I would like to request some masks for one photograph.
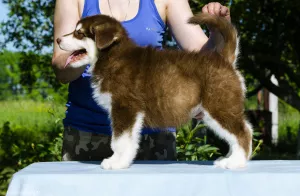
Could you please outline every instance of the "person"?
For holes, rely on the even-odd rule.
[[[207,44],[208,38],[200,26],[187,24],[187,19],[193,15],[188,0],[57,0],[55,5],[54,24],[54,40],[61,36],[74,31],[76,24],[80,18],[98,14],[103,14],[111,16],[120,21],[134,41],[141,46],[151,45],[158,48],[162,48],[162,36],[167,24],[170,29],[174,37],[181,49],[189,51],[195,50],[199,50]],[[69,84],[66,116],[63,121],[64,127],[62,153],[62,161],[77,161],[102,160],[111,156],[113,152],[110,147],[111,133],[110,122],[106,111],[97,105],[92,97],[92,91],[90,85],[90,76],[87,71],[89,66],[77,68],[73,68],[70,66],[65,66],[66,61],[70,53],[64,51],[59,48],[58,44],[54,41],[54,45],[52,61],[52,67],[57,78],[61,83]],[[176,128],[169,128],[165,130],[152,129],[144,127],[141,134],[140,149],[135,160],[176,160]],[[230,20],[230,13],[228,8],[215,1],[206,5],[202,8],[202,12],[224,17]],[[201,119],[201,113],[196,118]]]

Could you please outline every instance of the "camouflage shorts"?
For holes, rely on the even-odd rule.
[[[107,135],[80,131],[71,127],[65,127],[64,132],[62,152],[62,161],[100,161],[111,156],[113,152],[110,147],[111,136]],[[141,136],[140,147],[139,151],[135,160],[176,160],[176,133],[163,131],[151,134],[146,134]]]

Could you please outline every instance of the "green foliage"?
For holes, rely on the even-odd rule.
[[[260,153],[263,144],[263,140],[258,138],[262,135],[262,133],[256,132],[254,132],[253,135],[253,142],[252,140],[253,144],[251,144],[255,147],[254,148],[252,152],[251,158],[255,157],[258,153],[259,151]]]
[[[299,44],[299,20],[300,4],[298,0],[270,0],[264,1],[228,0],[219,2],[230,7],[232,19],[233,23],[238,27],[241,40],[241,52],[239,65],[247,81],[248,91],[252,92],[263,86],[289,104],[300,111],[300,94],[299,89],[300,85],[299,58],[300,49]],[[5,37],[5,43],[11,42],[19,49],[27,51],[30,49],[35,54],[46,51],[46,48],[51,48],[53,41],[53,16],[55,1],[45,0],[41,1],[35,0],[31,1],[25,0],[2,0],[8,7],[10,11],[8,20],[2,23],[0,28]],[[36,76],[30,72],[34,70],[43,70],[43,76],[47,75],[50,61],[48,58],[45,64],[38,60],[39,64],[46,66],[36,69],[30,70],[22,81],[31,84],[36,81]],[[194,13],[200,12],[204,4],[212,1],[192,0],[189,2]],[[269,79],[273,74],[279,82],[278,86],[274,85]],[[163,43],[172,43],[172,37],[168,35],[167,40]],[[24,67],[31,67],[32,61],[24,63]],[[46,82],[52,81],[51,78],[42,79]],[[27,56],[32,57],[28,53]],[[44,94],[43,90],[40,94]],[[38,96],[38,93],[33,94]],[[256,93],[249,93],[252,95]],[[173,45],[171,47],[177,47]]]
[[[256,0],[252,1],[242,0],[234,0],[230,1],[218,1],[224,5],[230,5],[231,19],[238,29],[240,38],[241,54],[238,62],[246,81],[248,89],[248,95],[254,95],[257,90],[264,87],[277,96],[298,110],[300,110],[300,71],[300,60],[299,56],[300,50],[299,44],[300,40],[299,36],[300,30],[298,27],[300,23],[300,17],[298,13],[300,12],[300,2],[297,0],[270,0],[262,1]],[[207,3],[210,1],[191,0],[190,4],[194,13],[201,11],[203,4]],[[278,81],[279,85],[277,86],[272,83],[270,79],[273,74]]]
[[[20,54],[18,53],[14,53],[7,51],[3,51],[0,55],[0,100],[9,99],[7,98],[12,98],[12,96],[16,96],[16,95],[21,93],[19,88],[21,88],[19,84],[20,78],[20,74],[18,74],[20,71],[18,64],[20,56]]]
[[[51,67],[51,57],[49,54],[45,55],[38,55],[34,53],[30,52],[15,52],[3,51],[0,55],[0,100],[5,100],[12,99],[16,100],[25,99],[31,99],[36,101],[40,101],[46,99],[51,99],[58,103],[66,102],[67,94],[67,85],[63,85],[56,81],[54,73]]]
[[[32,132],[43,133],[47,132],[47,131],[51,132],[55,127],[53,127],[53,123],[58,119],[62,119],[64,117],[65,107],[61,104],[57,104],[54,102],[49,100],[44,102],[38,102],[30,100],[22,100],[18,101],[0,101],[0,123],[1,125],[8,121],[10,122],[10,127],[15,130],[22,130],[25,125],[28,130]]]
[[[177,146],[176,148],[177,152],[178,160],[190,161],[205,160],[212,160],[214,154],[215,155],[219,155],[219,149],[216,147],[212,146],[206,142],[206,136],[202,137],[198,137],[197,135],[200,130],[206,126],[202,124],[198,124],[194,127],[192,127],[192,120],[191,122],[185,125],[178,129],[177,136]]]
[[[5,76],[0,78],[0,100],[7,99],[13,97],[15,99],[29,98],[40,101],[50,96],[53,99],[58,102],[65,102],[67,97],[67,85],[60,84],[56,79],[51,66],[52,58],[53,26],[53,17],[55,1],[45,0],[39,1],[41,0],[26,1],[22,0],[4,0],[1,2],[6,3],[10,11],[8,20],[1,23],[0,28],[5,41],[1,44],[1,48],[5,48],[5,44],[12,43],[20,52],[13,53],[3,50],[0,56],[0,72],[0,76]]]
[[[62,137],[62,129],[61,116],[56,116],[57,113],[63,115],[63,108],[58,108],[39,103],[40,100],[50,100],[61,103],[66,101],[67,85],[58,84],[51,68],[51,54],[47,53],[53,42],[53,14],[55,1],[45,0],[1,0],[8,5],[10,11],[8,20],[0,24],[0,29],[5,39],[1,48],[7,43],[12,42],[17,49],[24,51],[16,53],[4,51],[0,54],[0,100],[7,100],[13,98],[19,102],[0,102],[0,125],[4,125],[0,129],[0,195],[4,194],[8,181],[13,173],[33,162],[59,160]],[[300,111],[299,50],[299,20],[300,4],[298,0],[276,0],[258,1],[233,0],[235,1],[218,1],[224,5],[231,5],[231,14],[233,23],[238,27],[241,39],[241,54],[239,64],[247,83],[248,91],[255,91],[259,86],[263,86]],[[178,129],[177,144],[178,160],[212,160],[221,153],[219,148],[210,145],[206,136],[199,134],[205,127],[201,123],[194,127],[190,123]],[[288,141],[290,131],[293,138],[298,128],[300,114],[293,109],[280,105],[280,110],[279,123],[280,136]],[[261,150],[268,149],[263,145],[256,132],[253,140],[254,148],[253,157],[257,157]],[[194,13],[201,11],[202,6],[210,1],[190,0],[190,4]],[[279,86],[277,87],[270,83],[270,77],[273,73],[279,81]],[[166,42],[173,40],[169,33],[166,37]],[[23,99],[31,99],[31,102],[19,101]],[[282,148],[281,152],[287,151],[291,149]],[[253,101],[247,106],[254,107]]]
[[[299,57],[300,49],[299,45],[300,41],[299,37],[300,29],[298,28],[300,20],[299,14],[300,8],[300,2],[297,0],[277,0],[257,1],[235,0],[231,7],[232,19],[234,23],[238,27],[241,39],[241,54],[239,62],[240,67],[247,73],[251,75],[257,81],[274,94],[298,110],[300,110],[300,82],[299,78],[300,59]],[[278,81],[278,86],[274,85],[269,79],[273,74]]]
[[[9,122],[4,123],[1,132],[0,137],[1,149],[0,154],[1,158],[0,160],[2,164],[0,165],[6,165],[22,167],[26,166],[31,163],[42,161],[52,161],[59,160],[60,155],[58,150],[61,143],[62,132],[61,127],[58,120],[54,125],[53,130],[50,138],[50,132],[48,132],[49,136],[44,133],[35,133],[27,129],[27,127],[23,127],[22,129],[11,129]],[[53,134],[57,137],[52,138]]]
[[[19,65],[21,72],[20,79],[20,83],[23,87],[25,91],[26,95],[28,95],[31,99],[38,100],[44,99],[50,96],[53,99],[58,102],[65,102],[67,97],[67,85],[63,85],[57,81],[54,73],[51,66],[51,55],[49,54],[42,55],[31,52],[26,52],[28,53],[22,52],[20,60]]]
[[[287,142],[296,143],[297,133],[300,128],[299,126],[300,124],[300,112],[297,110],[288,105],[284,102],[283,101],[279,101],[279,124],[278,128],[279,132],[279,140],[281,140]]]
[[[52,102],[44,103],[39,103],[31,101],[25,101],[19,102],[15,101],[0,102],[0,107],[3,108],[3,113],[1,110],[0,121],[2,127],[0,127],[0,195],[4,195],[9,181],[14,173],[32,163],[46,161],[60,161],[61,157],[62,135],[63,129],[61,120],[63,115],[63,109]]]
[[[14,173],[32,163],[38,162],[49,161],[61,161],[60,157],[62,142],[62,130],[59,120],[54,125],[54,129],[52,133],[48,132],[49,135],[45,135],[41,133],[38,133],[28,130],[25,126],[21,129],[16,129],[14,130],[10,128],[10,123],[8,122],[4,123],[4,124],[0,131],[0,185],[0,195],[5,193],[8,184],[11,178]]]
[[[176,146],[177,152],[178,160],[190,161],[207,160],[214,160],[219,157],[228,153],[223,150],[222,153],[219,148],[220,144],[219,144],[221,140],[216,136],[214,134],[210,134],[206,133],[206,125],[200,123],[196,124],[198,125],[192,126],[192,121],[187,124],[181,127],[177,131],[177,148]],[[253,135],[252,146],[253,144],[253,151],[251,157],[255,157],[256,155],[260,153],[263,147],[263,140],[259,138],[262,134],[258,132],[254,132]],[[213,140],[214,145],[211,144]]]
[[[52,43],[53,37],[53,15],[54,11],[55,1],[49,0],[2,0],[3,3],[7,4],[10,11],[8,15],[9,19],[5,22],[0,25],[1,33],[3,34],[6,41],[3,44],[1,48],[3,48],[6,43],[12,42],[14,46],[18,49],[23,50],[31,50],[37,52],[41,52],[49,49]]]

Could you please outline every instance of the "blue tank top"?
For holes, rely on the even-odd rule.
[[[92,97],[92,90],[90,86],[90,76],[87,72],[89,65],[79,78],[69,84],[69,92],[67,104],[66,116],[64,120],[63,119],[64,126],[70,126],[76,129],[83,131],[107,134],[111,134],[110,120],[106,111],[96,104]],[[154,3],[154,0],[140,0],[138,12],[136,16],[132,19],[122,22],[123,27],[127,30],[129,37],[135,41],[137,45],[144,46],[149,45],[160,48],[162,47],[163,34],[165,29],[165,25],[158,12]],[[85,0],[82,18],[94,15],[101,14],[99,6],[99,0]],[[142,134],[150,134],[161,130],[147,128],[143,128]],[[168,128],[168,131],[176,132],[176,128]]]

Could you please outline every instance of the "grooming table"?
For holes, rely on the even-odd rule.
[[[226,170],[214,167],[211,162],[163,162],[156,161],[152,162],[135,162],[130,169],[122,170],[104,170],[99,166],[100,162],[54,162],[34,163],[14,174],[6,196],[69,196],[91,196],[95,195],[108,196],[215,196],[300,196],[300,161],[250,161],[246,169],[233,170]]]

